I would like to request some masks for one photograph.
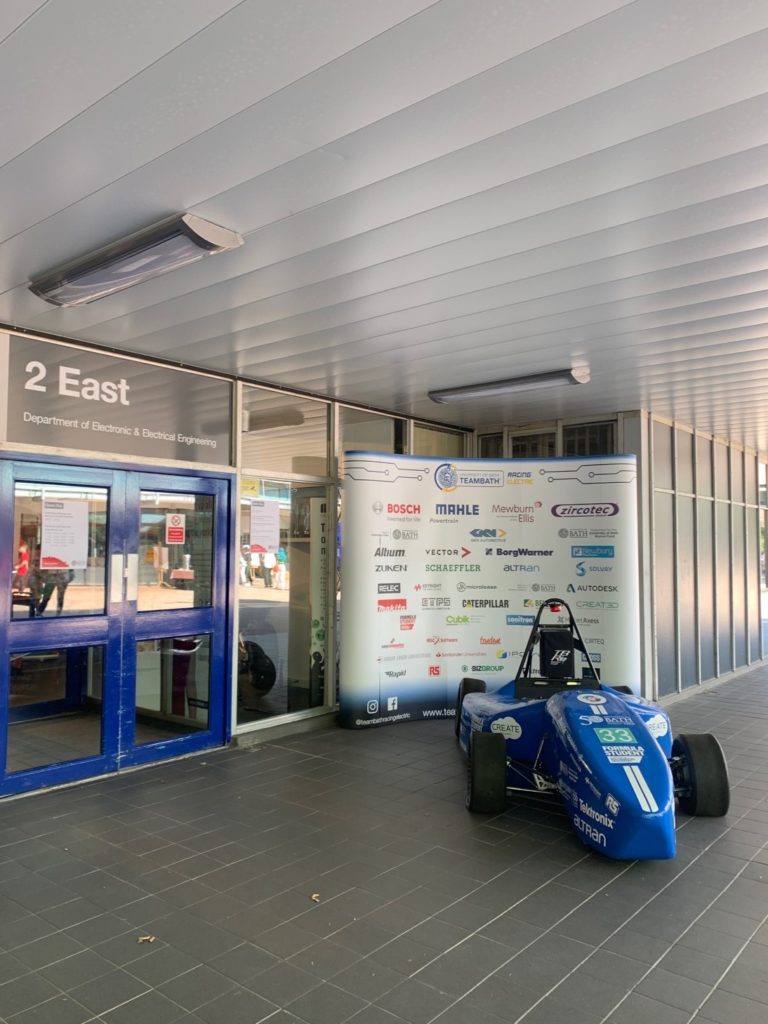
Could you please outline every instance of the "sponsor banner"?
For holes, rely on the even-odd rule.
[[[563,597],[580,623],[589,624],[588,649],[601,648],[594,656],[604,681],[638,688],[640,675],[636,487],[636,464],[633,456],[580,459],[506,460],[445,460],[363,452],[347,453],[343,474],[343,592],[341,605],[340,692],[341,721],[352,727],[453,714],[459,681],[467,674],[484,680],[490,691],[513,679],[538,607],[546,598]],[[408,670],[389,664],[392,646]],[[545,613],[546,624],[565,623],[564,617]]]

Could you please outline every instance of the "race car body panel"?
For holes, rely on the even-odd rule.
[[[546,700],[516,699],[509,686],[504,693],[469,693],[463,700],[458,740],[467,754],[473,731],[500,733],[505,737],[508,788],[559,792],[567,812],[582,841],[605,855],[619,859],[665,859],[675,857],[674,787],[668,761],[671,750],[671,732],[666,712],[639,698],[596,685],[593,689],[556,693]]]

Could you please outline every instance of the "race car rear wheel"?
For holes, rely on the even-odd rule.
[[[455,724],[455,734],[458,738],[460,731],[461,713],[464,697],[469,693],[480,692],[484,693],[486,689],[485,681],[466,677],[461,680],[458,691],[456,707]]]
[[[692,815],[718,817],[727,814],[730,802],[730,786],[726,760],[718,740],[711,734],[681,734],[674,739],[672,750],[673,772],[680,811]]]
[[[481,813],[502,813],[506,805],[506,743],[502,734],[496,733],[472,732],[468,761],[466,805],[470,811]]]

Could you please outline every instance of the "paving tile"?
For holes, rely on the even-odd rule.
[[[276,1014],[277,1007],[248,989],[237,988],[205,1004],[196,1011],[196,1017],[208,1024],[259,1024],[264,1020],[269,1019],[271,1024],[280,1018]]]
[[[401,1017],[412,1024],[425,1024],[437,1016],[453,1002],[456,998],[422,983],[416,979],[408,979],[399,986],[377,1000],[376,1005]]]
[[[189,1017],[187,1010],[155,991],[149,991],[103,1014],[102,1019],[105,1024],[153,1024],[173,1024],[177,1021],[187,1021]]]
[[[189,1010],[195,1010],[205,1003],[217,998],[236,987],[235,982],[204,964],[200,964],[191,970],[172,979],[158,986],[158,991],[169,999]]]
[[[308,1024],[341,1024],[364,1006],[365,1001],[329,982],[322,983],[289,1004],[286,1008]]]
[[[115,965],[88,948],[74,955],[50,964],[39,971],[40,975],[64,992],[95,979],[114,970]]]
[[[765,1003],[754,1001],[732,993],[719,990],[713,993],[701,1007],[699,1019],[715,1022],[719,1024],[764,1024],[768,1015],[768,1008]]]
[[[82,1024],[92,1021],[93,1016],[90,1010],[66,995],[58,995],[53,998],[17,1014],[12,1017],[13,1024]]]
[[[147,986],[136,978],[122,970],[114,970],[91,980],[72,989],[70,993],[71,997],[89,1008],[94,1015],[101,1015],[129,1000],[133,999],[147,990]]]

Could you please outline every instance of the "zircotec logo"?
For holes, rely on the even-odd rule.
[[[551,514],[556,517],[561,518],[592,517],[614,516],[618,514],[619,510],[619,504],[612,502],[604,502],[606,503],[582,504],[557,504],[551,507]]]

